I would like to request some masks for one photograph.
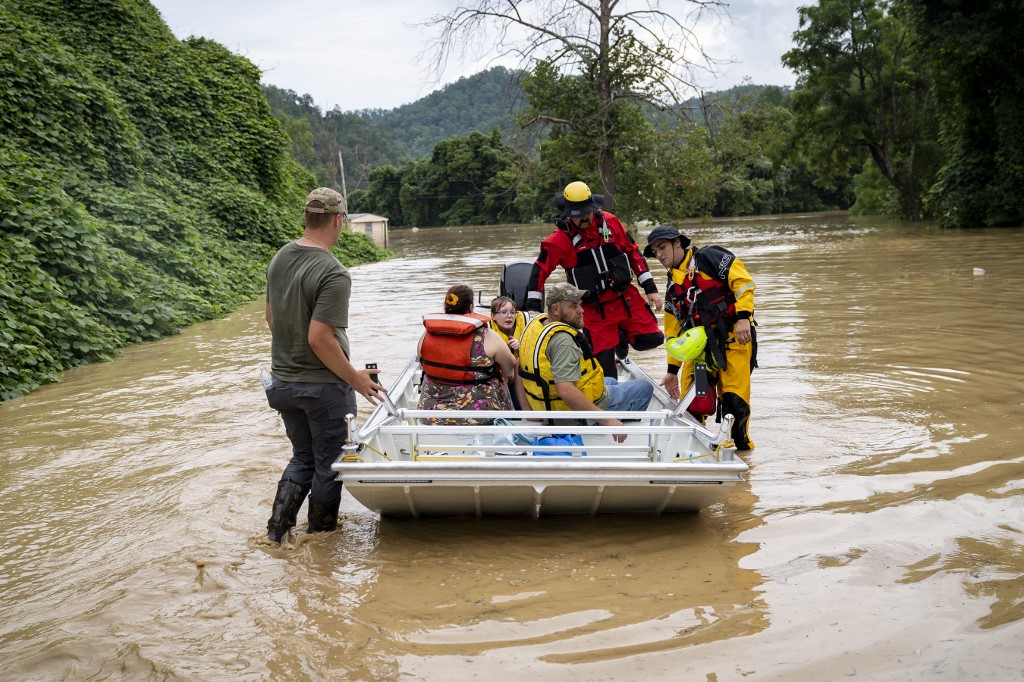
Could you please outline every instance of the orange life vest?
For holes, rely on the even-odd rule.
[[[497,376],[497,366],[493,361],[487,366],[473,366],[472,348],[478,331],[484,327],[489,318],[473,314],[457,315],[436,313],[423,316],[423,323],[426,330],[421,346],[419,360],[424,374],[432,380],[452,384],[472,384],[488,382]]]

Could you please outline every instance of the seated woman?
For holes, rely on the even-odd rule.
[[[419,409],[428,410],[514,410],[506,382],[515,380],[517,362],[506,342],[488,327],[488,318],[474,313],[473,292],[470,287],[461,284],[450,287],[446,295],[443,314],[424,315],[425,331],[419,342],[418,356],[423,372],[423,382],[420,389]],[[488,424],[494,420],[482,416],[481,418],[458,419],[434,418],[428,421],[433,424]]]

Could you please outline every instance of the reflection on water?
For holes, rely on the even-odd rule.
[[[722,509],[703,519],[695,517],[579,519],[559,518],[540,524],[530,519],[437,519],[430,522],[387,520],[376,526],[371,543],[358,535],[349,542],[338,540],[335,552],[320,556],[304,545],[295,561],[314,576],[300,587],[297,597],[303,615],[314,620],[324,637],[325,655],[342,660],[353,655],[354,646],[364,667],[359,674],[369,679],[391,678],[400,670],[414,679],[442,677],[470,657],[484,667],[492,659],[514,661],[520,670],[563,670],[565,665],[627,658],[644,653],[675,650],[712,639],[731,638],[764,628],[764,606],[753,589],[760,580],[755,572],[738,568],[737,561],[755,548],[748,543],[721,543],[722,534],[736,533]],[[295,652],[275,662],[275,671],[283,676],[298,674],[308,647],[301,642],[308,632],[279,633],[289,642],[278,650]],[[741,524],[751,526],[749,515]]]
[[[115,361],[68,372],[63,382],[0,406],[4,538],[0,555],[0,678],[165,678],[174,679],[472,679],[511,669],[539,679],[906,679],[910,677],[1008,679],[1024,678],[1024,563],[1021,471],[1024,404],[1019,298],[1024,291],[1024,233],[1020,230],[942,231],[834,215],[688,226],[696,244],[720,243],[741,255],[756,279],[761,368],[755,372],[750,483],[699,516],[516,519],[382,520],[345,497],[341,532],[304,538],[291,550],[260,545],[275,485],[290,446],[256,379],[270,352],[260,303],[169,340],[132,348]],[[378,362],[384,384],[396,377],[416,347],[420,314],[440,308],[444,290],[457,280],[472,285],[489,303],[502,262],[533,258],[543,225],[392,232],[398,259],[355,269],[351,334],[355,363]],[[656,377],[663,373],[663,355],[656,350],[636,357]]]

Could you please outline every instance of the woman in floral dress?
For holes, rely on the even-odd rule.
[[[443,315],[428,315],[424,317],[425,331],[419,342],[418,355],[424,374],[420,389],[419,410],[513,410],[513,406],[506,381],[515,381],[517,362],[505,341],[488,327],[489,317],[474,314],[473,291],[466,285],[451,286],[446,295]],[[490,424],[493,420],[483,415],[479,418],[455,419],[440,417],[429,420],[432,424]]]

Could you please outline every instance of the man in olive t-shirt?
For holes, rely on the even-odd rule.
[[[328,250],[337,243],[347,209],[343,196],[328,188],[319,188],[308,194],[305,211],[305,229],[302,237],[283,246],[273,258],[267,270],[266,319],[272,334],[272,383],[267,388],[268,404],[280,413],[294,452],[280,479],[266,538],[280,543],[295,524],[299,508],[309,493],[308,532],[335,530],[342,486],[331,468],[347,438],[346,415],[356,413],[356,392],[374,404],[378,402],[377,391],[386,389],[371,379],[372,370],[357,371],[349,361],[350,351],[347,333],[351,278],[347,269]]]
[[[272,371],[274,378],[284,381],[318,383],[343,383],[342,379],[336,375],[321,362],[309,344],[307,336],[311,320],[316,320],[332,327],[334,337],[346,356],[351,355],[347,334],[349,301],[351,290],[351,277],[346,267],[329,252],[317,246],[311,247],[301,245],[301,240],[285,245],[271,261],[268,270],[267,303],[273,311]]]
[[[545,348],[545,353],[550,369],[538,368],[543,380],[554,385],[560,401],[564,402],[570,409],[578,411],[637,411],[646,409],[653,395],[653,385],[647,382],[631,381],[620,383],[613,377],[605,377],[599,364],[595,368],[602,376],[605,385],[599,396],[592,400],[579,387],[583,374],[580,361],[584,359],[584,351],[572,333],[555,331],[550,337]],[[530,325],[562,323],[582,334],[584,329],[582,299],[587,295],[587,291],[578,289],[570,283],[557,283],[550,288],[547,295],[547,317],[532,321]],[[528,328],[521,337],[520,358],[535,353],[538,337]],[[623,426],[622,422],[614,418],[604,418],[596,421],[607,426]],[[625,434],[615,434],[614,439],[620,443],[625,439]]]

